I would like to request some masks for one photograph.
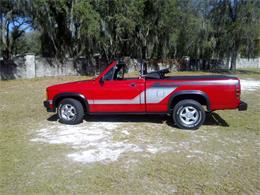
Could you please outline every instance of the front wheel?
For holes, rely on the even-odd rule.
[[[70,98],[66,98],[66,99],[61,100],[60,104],[59,102],[58,111],[59,121],[62,123],[67,124],[71,124],[71,125],[80,123],[81,122],[82,122],[84,115],[84,110],[82,104],[78,101],[74,99]]]
[[[173,113],[173,119],[175,123],[179,128],[184,129],[197,129],[204,123],[205,119],[205,112],[201,104],[196,101],[189,99],[185,100],[183,100],[177,103],[174,108]]]

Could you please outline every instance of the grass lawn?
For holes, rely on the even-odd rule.
[[[88,117],[84,123],[75,127],[62,125],[52,119],[53,114],[47,113],[41,104],[45,97],[45,88],[50,85],[63,82],[86,79],[86,77],[75,77],[42,78],[29,80],[0,81],[0,194],[174,194],[260,194],[260,89],[253,91],[242,91],[242,98],[250,105],[247,112],[238,112],[237,110],[219,111],[212,115],[208,115],[206,124],[196,131],[183,131],[172,126],[170,117],[164,116],[110,116]],[[91,163],[86,163],[69,158],[69,154],[87,151],[84,145],[91,144],[87,141],[82,144],[81,140],[75,140],[78,145],[67,140],[59,143],[55,139],[60,136],[59,132],[69,132],[73,135],[78,133],[77,128],[84,132],[84,128],[89,131],[90,125],[94,132],[96,127],[102,132],[108,132],[109,142],[116,149],[118,143],[123,144],[128,147],[138,146],[138,151],[131,150],[121,153],[117,159],[112,161],[99,161]],[[260,70],[255,69],[239,70],[235,73],[239,78],[260,80]],[[198,74],[194,72],[173,73],[174,74]],[[45,141],[41,141],[43,131],[45,134]],[[97,141],[95,147],[100,147]],[[199,74],[210,74],[200,72]],[[108,126],[115,123],[115,126]]]

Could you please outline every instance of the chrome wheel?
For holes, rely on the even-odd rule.
[[[200,118],[200,116],[198,110],[192,106],[185,106],[181,108],[179,114],[179,118],[182,123],[186,125],[193,125],[197,123]]]
[[[60,111],[61,118],[62,118],[69,121],[74,120],[76,116],[76,109],[73,105],[69,104],[65,104],[61,106]]]
[[[174,122],[179,128],[184,129],[194,130],[199,128],[204,122],[206,117],[205,112],[201,104],[198,102],[194,100],[190,99],[186,99],[178,102],[175,106],[173,110],[173,120]]]
[[[77,100],[70,98],[65,98],[59,102],[58,108],[58,112],[57,113],[59,117],[59,122],[64,123],[62,124],[67,124],[71,125],[78,124],[82,122],[84,117],[84,109],[81,103]]]

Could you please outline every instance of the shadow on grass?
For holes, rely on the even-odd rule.
[[[173,123],[171,117],[166,115],[89,115],[86,117],[86,121],[95,122],[144,122],[161,124],[166,122],[167,125],[174,127],[176,127]],[[213,113],[206,112],[206,118],[204,124],[204,125],[221,126],[225,127],[229,127],[229,126],[226,121],[222,118],[216,113],[212,112]],[[58,121],[58,117],[57,114],[53,115],[46,120],[50,121]]]
[[[216,113],[212,112],[211,113],[207,112],[206,114],[206,118],[204,124],[205,125],[212,125],[225,127],[229,127],[229,124],[220,116]]]

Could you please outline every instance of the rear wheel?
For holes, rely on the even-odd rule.
[[[173,119],[175,123],[179,128],[184,129],[197,129],[204,123],[205,119],[205,112],[201,104],[196,101],[189,99],[185,100],[183,100],[177,103],[174,108],[173,113]]]
[[[66,99],[61,100],[60,104],[59,102],[58,111],[59,120],[61,123],[68,124],[72,124],[70,125],[81,123],[83,119],[84,115],[84,110],[82,104],[78,101],[74,99],[70,98],[66,98]]]

